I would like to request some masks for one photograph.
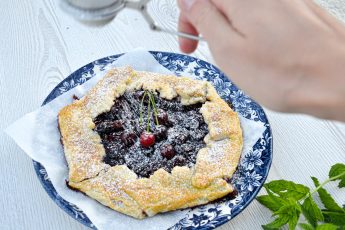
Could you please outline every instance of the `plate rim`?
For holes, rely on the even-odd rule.
[[[222,225],[228,222],[233,219],[246,209],[250,205],[257,195],[261,190],[267,178],[272,165],[273,157],[273,137],[272,128],[269,121],[265,111],[261,105],[251,98],[252,101],[261,109],[266,121],[269,137],[271,138],[269,146],[270,158],[266,165],[266,170],[264,175],[262,175],[262,182],[243,205],[240,211],[233,214],[231,214],[231,218],[216,222],[212,227],[204,227],[202,226],[196,228],[198,229],[213,229]],[[46,192],[49,196],[54,202],[59,207],[71,217],[76,220],[80,223],[89,228],[96,229],[95,227],[85,214],[86,218],[82,219],[80,218],[72,211],[60,202],[57,201],[60,197],[53,186],[49,180],[51,187],[47,184],[47,180],[45,180],[40,172],[40,169],[45,169],[43,165],[36,161],[32,160],[35,171],[39,181]],[[104,60],[108,58],[119,58],[126,53],[121,53],[119,54],[111,55],[99,58],[77,69],[66,77],[53,88],[44,100],[41,106],[43,106],[53,100],[60,95],[53,95],[63,84],[65,82],[69,80],[80,71],[92,65],[94,66],[94,63],[98,61]],[[150,54],[159,54],[157,53],[186,57],[206,63],[214,67],[217,72],[222,73],[220,69],[213,64],[198,58],[184,54],[171,52],[161,51],[155,51],[149,50]],[[233,83],[230,78],[228,78],[231,83]],[[90,223],[86,223],[88,219]],[[74,85],[71,89],[75,87]]]

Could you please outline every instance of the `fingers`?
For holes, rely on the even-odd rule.
[[[217,8],[210,0],[179,0],[178,2],[181,10],[181,14],[186,18],[181,18],[188,22],[195,28],[194,32],[198,31],[209,43],[218,44],[216,45],[221,46],[225,43],[231,42],[232,38],[236,38],[238,35],[232,30],[228,20]],[[227,39],[223,38],[227,37]]]
[[[194,26],[191,24],[190,23],[184,14],[182,13],[179,18],[178,29],[179,31],[197,36],[198,34],[198,33]],[[198,43],[198,41],[193,40],[181,37],[179,37],[179,40],[180,48],[183,52],[187,53],[191,53],[195,51],[197,47]]]

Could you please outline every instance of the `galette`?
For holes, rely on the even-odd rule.
[[[135,71],[130,67],[112,68],[85,96],[62,109],[57,117],[65,156],[69,170],[68,186],[83,193],[110,208],[133,217],[140,219],[160,213],[205,204],[223,197],[233,192],[234,188],[229,182],[238,164],[242,148],[242,132],[238,116],[224,100],[220,98],[215,89],[209,82],[182,77],[172,76],[148,72]]]

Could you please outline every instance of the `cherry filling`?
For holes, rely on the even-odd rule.
[[[180,103],[178,99],[168,100],[161,98],[157,95],[153,95],[157,111],[156,117],[152,111],[152,107],[148,98],[144,98],[144,91],[136,91],[134,92],[127,92],[116,100],[110,111],[102,114],[95,118],[94,122],[96,126],[95,129],[101,137],[106,153],[104,158],[104,162],[112,166],[125,164],[140,177],[148,177],[154,173],[158,169],[162,168],[169,172],[176,166],[191,166],[195,164],[198,151],[206,145],[203,140],[208,132],[208,127],[199,111],[202,105],[201,103],[189,106],[185,106]],[[151,106],[151,116],[148,116],[149,106]],[[141,109],[142,118],[140,120],[140,107]]]

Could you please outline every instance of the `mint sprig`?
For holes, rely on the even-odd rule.
[[[326,190],[324,186],[333,181],[339,181],[338,187],[341,188],[345,187],[345,165],[340,163],[339,163],[332,166],[329,172],[329,178],[320,184],[317,178],[312,177],[315,187],[316,188],[311,191],[307,186],[284,180],[277,180],[269,182],[264,185],[267,195],[258,196],[257,199],[260,203],[272,211],[275,218],[271,223],[261,226],[265,229],[279,229],[287,224],[290,229],[295,229],[298,225],[299,229],[310,230],[345,230],[345,205],[341,206],[337,204],[330,194]],[[317,193],[323,205],[320,209],[312,196]],[[298,222],[302,213],[308,223],[298,223]]]

